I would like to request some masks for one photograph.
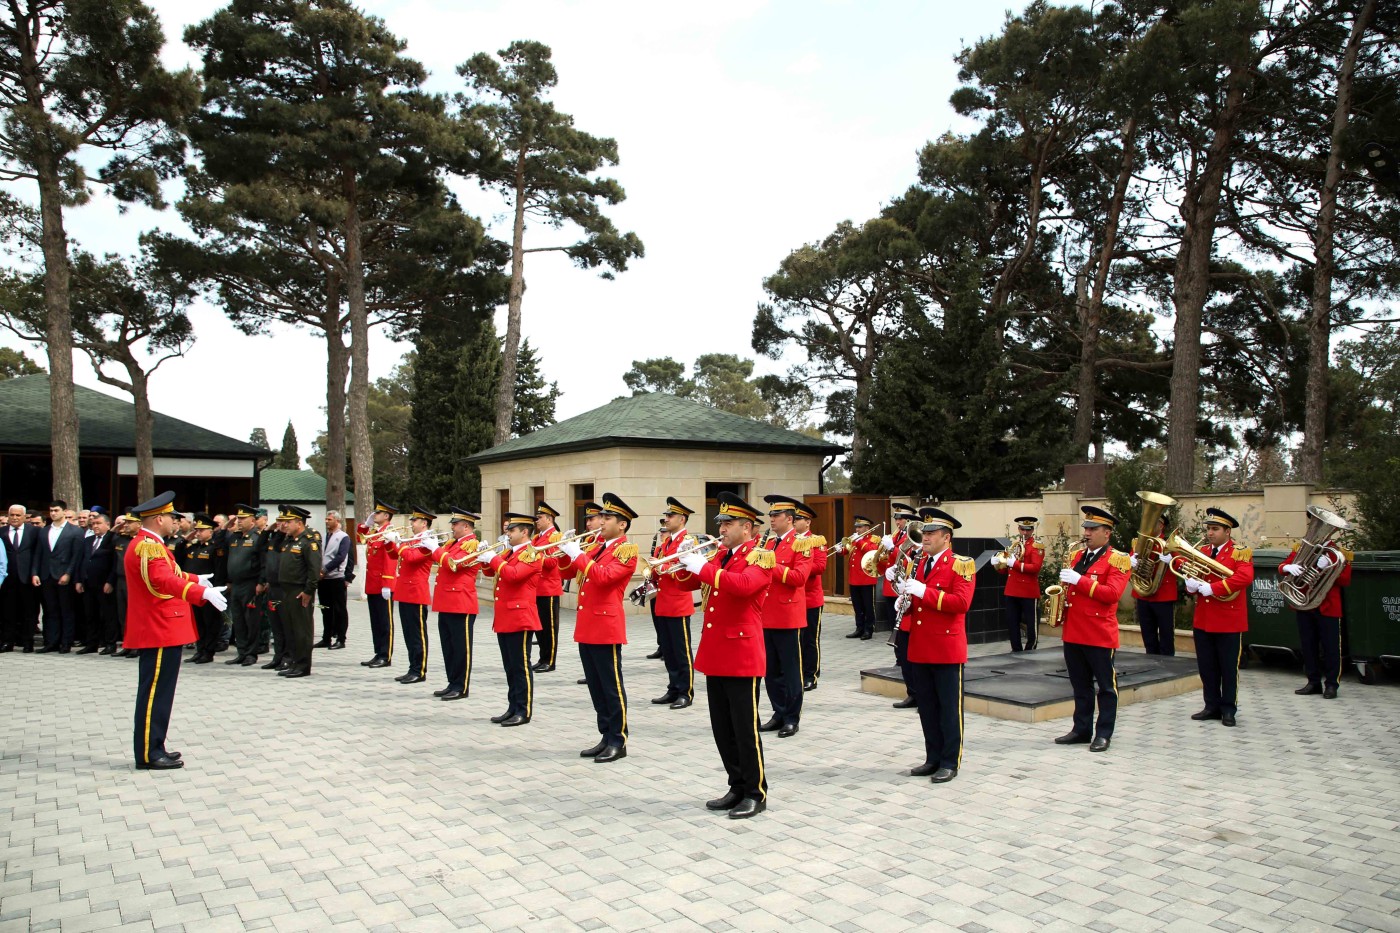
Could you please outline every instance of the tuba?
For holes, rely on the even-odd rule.
[[[1149,491],[1138,491],[1137,495],[1143,504],[1138,534],[1133,540],[1132,549],[1137,565],[1131,572],[1131,583],[1134,594],[1139,597],[1149,597],[1157,592],[1166,571],[1166,564],[1156,559],[1156,555],[1166,547],[1166,543],[1154,535],[1158,521],[1166,509],[1175,506],[1178,502],[1169,496]]]
[[[1194,579],[1200,582],[1213,583],[1228,579],[1232,574],[1231,569],[1207,555],[1197,546],[1191,545],[1177,531],[1170,536],[1165,548],[1166,552],[1181,561],[1180,568],[1175,561],[1170,566],[1171,572],[1182,580]],[[1225,602],[1234,601],[1240,594],[1240,590],[1225,596],[1216,597]]]
[[[1338,515],[1315,506],[1308,506],[1309,524],[1297,549],[1294,562],[1303,568],[1302,574],[1296,577],[1282,576],[1278,584],[1278,590],[1290,607],[1299,611],[1311,610],[1320,605],[1344,567],[1345,558],[1338,548],[1329,543],[1337,533],[1350,529],[1350,525]],[[1325,571],[1317,567],[1316,559],[1325,554],[1334,561]]]

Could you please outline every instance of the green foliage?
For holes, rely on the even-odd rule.
[[[754,361],[733,354],[714,353],[699,355],[694,364],[691,377],[686,378],[686,366],[670,357],[634,361],[622,378],[634,396],[651,392],[662,392],[692,399],[707,406],[795,430],[815,431],[806,418],[816,402],[811,391],[800,381],[773,375],[753,377]]]
[[[43,368],[28,358],[22,351],[0,347],[0,381],[26,375],[39,374],[45,372]]]
[[[290,419],[285,429],[280,449],[273,461],[272,467],[279,469],[299,470],[301,466],[296,431]]]
[[[265,428],[257,427],[252,430],[248,441],[250,445],[266,450],[271,450],[270,442]]]
[[[562,394],[556,382],[546,381],[539,356],[526,338],[521,344],[515,369],[514,402],[511,430],[513,436],[521,436],[555,423],[556,402]]]
[[[369,414],[369,433],[373,449],[375,469],[373,479],[376,497],[398,504],[405,502],[409,490],[410,430],[413,376],[416,363],[416,352],[409,351],[389,376],[375,380],[369,387],[367,406]],[[319,434],[307,459],[307,466],[324,477],[327,464],[325,453],[328,437],[324,431]],[[347,470],[347,488],[353,489],[353,478]]]
[[[1400,549],[1400,526],[1395,517],[1400,514],[1400,329],[1386,324],[1364,339],[1347,342],[1338,347],[1338,364],[1332,371],[1332,393],[1336,403],[1331,406],[1325,466],[1328,482],[1357,490],[1358,525],[1357,544],[1368,549]]]

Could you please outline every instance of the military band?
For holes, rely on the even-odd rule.
[[[816,516],[811,507],[798,501],[794,522],[798,540],[811,558],[805,589],[806,626],[801,631],[802,682],[804,691],[811,691],[817,688],[821,672],[821,633],[825,600],[823,577],[828,561],[827,541],[824,536],[814,534],[810,528]]]
[[[1146,588],[1148,592],[1140,592],[1138,586],[1134,585],[1135,611],[1146,654],[1175,656],[1175,610],[1179,595],[1177,577],[1163,568]],[[1169,519],[1165,510],[1154,521],[1153,536],[1160,541],[1166,539]],[[1132,566],[1136,572],[1140,561],[1151,562],[1155,560],[1160,563],[1162,550],[1155,542],[1149,553],[1140,558],[1136,553],[1132,557]]]
[[[768,593],[763,602],[762,613],[766,659],[765,688],[772,710],[772,716],[760,727],[761,731],[776,731],[781,739],[798,733],[804,696],[802,673],[801,629],[807,627],[806,582],[810,573],[812,538],[798,539],[795,525],[799,500],[792,496],[770,495],[763,498],[769,506],[767,514],[772,531],[759,545],[774,555]]]
[[[388,667],[392,665],[394,642],[393,607],[393,593],[397,570],[397,561],[389,550],[390,542],[385,538],[397,510],[381,501],[377,503],[368,523],[357,525],[355,540],[366,547],[365,588],[374,654],[369,660],[362,662],[362,666],[374,668]]]
[[[502,520],[507,540],[502,548],[491,550],[478,549],[474,562],[485,564],[482,573],[495,578],[493,622],[507,684],[508,707],[505,713],[492,717],[491,721],[509,727],[521,726],[530,722],[533,716],[534,691],[533,672],[529,659],[531,634],[542,630],[538,612],[538,586],[541,569],[539,555],[529,543],[535,528],[533,517],[520,513],[506,513]]]
[[[395,679],[401,684],[414,684],[427,681],[429,642],[427,623],[431,600],[429,579],[432,567],[432,555],[436,548],[436,538],[429,536],[428,529],[438,516],[420,507],[416,507],[410,512],[408,537],[391,528],[382,536],[387,539],[386,553],[397,560],[393,598],[398,607],[404,646],[408,661],[407,670]]]
[[[1300,648],[1307,682],[1294,692],[1299,695],[1322,695],[1324,699],[1335,699],[1338,694],[1342,662],[1341,628],[1342,602],[1341,589],[1351,584],[1353,553],[1343,548],[1314,548],[1303,554],[1305,545],[1293,549],[1279,567],[1280,579],[1290,578],[1294,581],[1334,572],[1333,580],[1319,582],[1324,591],[1320,599],[1309,599],[1315,606],[1307,609],[1289,604],[1295,610],[1300,639]]]
[[[851,601],[855,622],[855,630],[845,637],[852,639],[871,640],[873,636],[875,621],[874,591],[878,581],[877,576],[866,572],[864,562],[866,554],[879,549],[881,540],[872,535],[873,523],[867,516],[855,515],[851,534],[844,550],[848,564],[847,571]]]
[[[898,595],[893,588],[896,571],[895,564],[901,547],[908,538],[907,527],[909,522],[918,518],[918,513],[906,504],[898,503],[891,506],[895,530],[881,539],[876,560],[876,567],[882,576],[882,613],[884,621],[891,627],[896,664],[900,669],[906,689],[905,698],[892,704],[896,708],[905,709],[917,706],[917,699],[908,688],[911,679],[908,667],[907,650],[910,621],[906,615],[903,619],[896,619],[895,607]]]

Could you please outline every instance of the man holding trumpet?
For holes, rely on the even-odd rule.
[[[649,564],[653,564],[649,572],[654,575],[657,589],[654,607],[662,654],[668,678],[667,691],[650,702],[659,705],[668,705],[672,709],[684,709],[692,705],[694,692],[694,671],[691,647],[691,616],[693,612],[692,591],[683,585],[691,576],[675,558],[676,554],[696,545],[697,539],[687,532],[686,523],[693,511],[674,497],[668,497],[666,508],[661,517],[661,538]],[[656,567],[657,562],[668,558],[667,562]]]
[[[480,514],[458,507],[452,507],[450,522],[452,538],[432,554],[431,561],[438,566],[437,582],[434,589],[432,608],[438,615],[439,641],[448,683],[446,687],[433,693],[442,700],[449,701],[465,698],[469,695],[474,624],[479,609],[476,582],[480,568],[473,559],[479,544],[474,529]]]
[[[437,547],[437,538],[428,531],[437,516],[421,507],[415,507],[410,514],[411,537],[405,539],[392,529],[387,531],[388,553],[399,560],[393,597],[398,604],[404,641],[409,657],[408,670],[397,681],[404,684],[422,683],[426,680],[429,644],[427,633],[427,618],[431,602],[430,575],[433,554]]]
[[[369,613],[374,653],[370,660],[361,662],[362,666],[374,668],[391,666],[393,647],[393,625],[392,612],[393,590],[396,577],[396,562],[389,552],[389,542],[386,537],[396,510],[382,501],[378,501],[368,523],[356,525],[355,543],[366,545],[365,590]]]
[[[520,726],[529,722],[533,714],[533,672],[529,663],[530,634],[541,629],[536,600],[540,568],[539,556],[529,544],[534,525],[533,517],[520,513],[506,513],[503,519],[507,540],[504,545],[478,550],[473,562],[485,564],[484,573],[495,578],[493,623],[507,680],[508,708],[504,714],[492,717],[491,721],[506,727]]]

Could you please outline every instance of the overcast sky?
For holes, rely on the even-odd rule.
[[[644,240],[647,255],[610,283],[552,253],[528,258],[523,333],[540,351],[547,373],[560,384],[559,419],[587,411],[627,391],[620,378],[634,360],[670,355],[688,364],[704,352],[732,352],[751,357],[750,328],[762,281],[793,248],[824,237],[842,219],[865,220],[914,181],[916,152],[923,143],[949,130],[968,129],[946,103],[957,82],[954,56],[963,45],[998,31],[1009,5],[1000,2],[792,0],[690,4],[553,0],[472,3],[450,0],[372,0],[361,7],[384,20],[431,73],[430,89],[449,92],[462,88],[454,67],[478,51],[496,52],[515,39],[537,39],[552,47],[560,81],[553,99],[584,131],[617,139],[621,163],[614,170],[629,198],[608,215]],[[262,426],[277,445],[289,417],[295,425],[303,457],[324,425],[325,361],[322,342],[289,328],[270,337],[245,337],[229,326],[218,308],[205,305],[193,311],[198,340],[188,356],[165,363],[150,385],[154,409],[240,439]],[[68,214],[68,234],[88,251],[131,253],[140,232],[153,227],[184,229],[175,213],[135,209],[120,215],[110,202],[99,199]],[[163,19],[170,65],[199,64],[182,40],[183,30],[224,5],[213,0],[147,0]],[[462,200],[500,236],[509,236],[505,204],[494,196],[461,187]],[[387,375],[408,347],[379,338],[371,346],[372,376]],[[74,361],[78,382],[116,395],[97,383],[85,358]],[[528,246],[563,241],[563,231],[531,230]],[[783,364],[760,360],[760,371],[781,371]],[[25,349],[47,367],[41,347]],[[22,346],[6,333],[0,343]]]

